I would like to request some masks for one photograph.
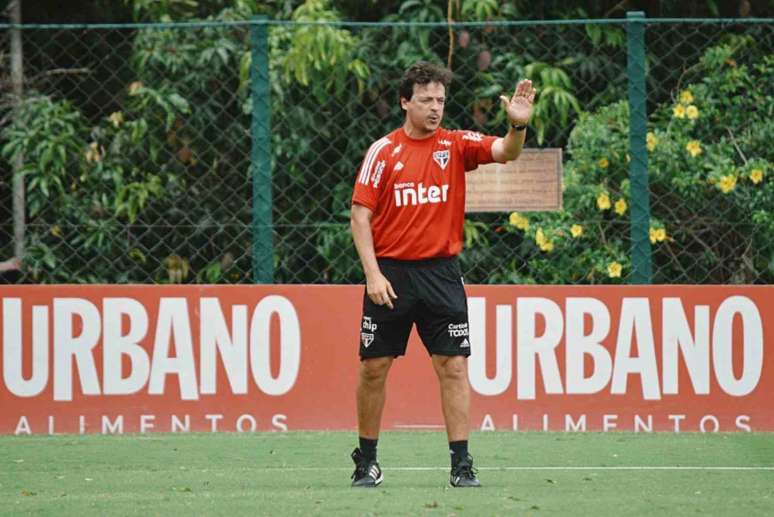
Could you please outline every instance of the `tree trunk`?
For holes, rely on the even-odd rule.
[[[24,252],[25,230],[25,190],[24,179],[20,172],[23,166],[23,156],[19,155],[13,164],[13,210],[14,232],[14,252],[17,265],[23,260]],[[21,29],[13,27],[10,31],[11,65],[11,76],[14,101],[18,109],[22,101],[23,91],[23,55]],[[21,24],[22,20],[21,5],[21,0],[13,0],[9,6],[11,23],[15,25]]]

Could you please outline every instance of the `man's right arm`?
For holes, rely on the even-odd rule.
[[[354,243],[360,259],[366,278],[366,287],[367,293],[372,302],[378,305],[387,305],[391,310],[393,307],[392,300],[397,297],[390,283],[381,272],[376,257],[371,226],[371,221],[373,214],[372,210],[362,205],[353,203],[351,209],[351,226]]]

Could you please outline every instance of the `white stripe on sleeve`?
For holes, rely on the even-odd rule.
[[[370,148],[363,163],[358,182],[368,185],[374,161],[383,147],[390,143],[390,140],[385,137],[375,142]]]

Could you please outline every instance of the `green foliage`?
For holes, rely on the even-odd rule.
[[[228,16],[233,13],[238,13],[237,20],[254,13],[257,7],[256,2],[249,0],[124,0],[124,3],[132,8],[133,17],[137,21],[146,21],[150,22],[157,21],[165,22],[200,17],[205,18],[213,12]]]
[[[623,48],[626,44],[626,33],[624,29],[619,27],[602,25],[587,24],[585,27],[586,33],[594,45],[598,47],[606,46],[616,48]]]
[[[535,283],[594,283],[620,281],[630,269],[628,254],[629,206],[627,150],[628,146],[628,105],[621,100],[592,114],[582,115],[571,134],[567,149],[573,158],[565,164],[564,191],[564,209],[558,213],[522,215],[529,223],[528,229],[518,230],[518,217],[512,215],[506,226],[507,231],[519,233],[529,244],[525,259],[530,266],[522,273]]]
[[[26,195],[31,219],[28,252],[24,264],[36,281],[109,281],[115,277],[115,270],[128,255],[129,242],[114,238],[121,228],[136,221],[149,202],[162,197],[164,190],[160,176],[143,172],[136,167],[143,159],[159,154],[158,139],[149,137],[147,119],[155,117],[166,120],[175,116],[183,106],[179,102],[150,89],[138,87],[131,93],[137,100],[130,101],[128,113],[116,112],[89,131],[82,116],[66,101],[55,101],[48,97],[28,97],[22,106],[18,115],[2,136],[9,142],[3,147],[3,157],[10,161],[20,156],[23,161],[22,173],[26,178]],[[113,257],[114,263],[99,262],[99,268],[88,264],[99,256]]]
[[[500,6],[498,0],[465,0],[461,6],[460,12],[462,20],[481,21],[495,18],[498,14]]]
[[[404,0],[401,4],[398,10],[398,15],[403,19],[408,19],[419,22],[433,22],[442,21],[446,19],[445,9],[440,6],[439,3],[432,0]]]
[[[540,91],[528,144],[569,148],[564,213],[529,215],[530,228],[520,230],[497,214],[472,214],[465,223],[463,265],[470,282],[622,282],[630,271],[629,252],[628,126],[625,99],[626,95],[624,26],[609,24],[496,27],[486,21],[602,15],[616,5],[534,5],[523,0],[508,2],[459,0],[451,3],[453,20],[486,22],[469,28],[401,26],[355,28],[334,23],[342,19],[445,22],[449,3],[436,0],[346,3],[322,0],[225,1],[221,0],[126,0],[138,21],[243,20],[260,13],[300,25],[269,25],[270,118],[271,136],[275,282],[360,282],[363,275],[349,235],[349,204],[355,174],[370,143],[402,124],[403,114],[397,101],[397,83],[405,67],[420,59],[451,65],[454,72],[444,125],[502,135],[506,124],[497,96],[511,93],[518,79],[529,76]],[[33,281],[250,282],[252,209],[250,164],[252,120],[250,26],[223,25],[191,28],[144,28],[131,31],[90,32],[98,43],[76,47],[91,55],[82,66],[98,71],[94,62],[121,63],[101,82],[55,81],[46,68],[61,56],[79,56],[69,44],[40,46],[28,63],[47,63],[28,77],[44,77],[39,94],[31,93],[2,135],[3,166],[23,156],[29,219],[25,270]],[[658,281],[762,281],[772,274],[770,163],[764,144],[772,139],[771,120],[770,63],[762,58],[766,45],[730,38],[698,61],[699,51],[710,39],[704,34],[655,33],[649,44],[650,104],[657,107],[650,130],[659,141],[650,159],[654,192],[652,229],[664,238],[654,244]],[[692,90],[700,116],[695,121],[671,116],[681,89]],[[684,150],[689,141],[698,139],[703,153],[691,160]],[[609,265],[621,264],[622,276],[611,279]],[[752,183],[754,170],[761,170],[763,181]],[[620,199],[627,205],[620,215],[614,209]],[[577,223],[584,233],[574,236],[571,229]],[[28,39],[24,52],[35,52]]]
[[[525,66],[525,73],[528,79],[532,80],[534,87],[540,91],[540,96],[535,100],[532,125],[536,130],[538,143],[543,145],[548,128],[564,127],[567,125],[571,111],[577,114],[582,111],[577,99],[573,93],[574,89],[569,76],[562,68],[539,62],[534,62]],[[570,63],[567,60],[564,64]]]
[[[2,135],[7,142],[2,149],[2,156],[11,163],[22,156],[24,160],[20,173],[27,176],[26,181],[28,187],[27,206],[31,216],[35,216],[44,208],[62,197],[67,188],[67,172],[72,164],[72,155],[80,153],[84,146],[84,141],[78,137],[84,127],[84,121],[68,102],[55,102],[46,97],[30,96],[21,106],[11,124]]]
[[[186,281],[192,269],[201,281],[217,281],[225,271],[220,260],[193,260],[194,253],[220,256],[229,253],[218,246],[244,227],[250,216],[247,202],[235,214],[244,218],[236,228],[214,225],[223,212],[234,213],[219,200],[233,197],[233,187],[223,179],[235,176],[244,184],[245,170],[229,156],[249,149],[249,137],[243,129],[241,108],[231,101],[239,81],[234,65],[240,61],[245,46],[238,33],[217,27],[193,31],[170,29],[143,29],[136,33],[131,61],[135,76],[121,97],[121,109],[90,122],[68,101],[58,101],[48,96],[28,97],[4,135],[3,157],[9,161],[22,156],[29,210],[28,251],[23,265],[34,281],[104,282],[145,281],[150,276],[159,281]],[[206,190],[218,193],[207,202],[191,203],[191,195]],[[234,11],[226,10],[220,16],[229,17]],[[212,169],[224,174],[203,174]]]
[[[771,282],[774,277],[774,217],[771,210],[774,201],[769,144],[774,136],[774,100],[768,87],[774,80],[774,59],[749,38],[732,38],[728,43],[710,49],[691,74],[693,81],[674,93],[674,101],[662,104],[652,116],[648,142],[652,215],[650,237],[654,253],[655,282],[704,283],[744,283]],[[572,158],[565,166],[564,210],[555,214],[512,214],[503,231],[518,235],[530,248],[519,250],[523,257],[505,277],[542,283],[619,282],[632,271],[629,256],[629,209],[632,202],[628,181],[628,106],[623,100],[581,117],[570,137],[568,148]],[[527,261],[529,268],[517,267]],[[529,260],[537,254],[542,258]]]
[[[350,229],[350,214],[351,186],[345,182],[341,182],[333,189],[331,205],[335,223],[321,224],[317,232],[316,243],[316,251],[325,264],[322,275],[325,282],[354,283],[361,281],[361,273],[358,267],[354,266],[359,260],[351,238]]]
[[[194,0],[124,0],[127,5],[131,5],[135,19],[140,20],[146,17],[152,20],[160,20],[166,17],[190,17],[198,6],[198,2]]]
[[[329,25],[316,26],[312,25],[302,25],[296,28],[280,30],[274,41],[274,49],[287,43],[290,48],[281,53],[274,51],[273,56],[282,70],[285,83],[290,83],[293,78],[304,87],[309,87],[319,102],[323,102],[331,92],[341,96],[350,76],[356,79],[359,92],[364,88],[364,81],[369,75],[368,67],[364,61],[354,56],[358,41],[349,31]],[[328,7],[328,0],[308,0],[296,9],[292,17],[294,21],[301,23],[326,21],[333,22],[340,20],[338,13]]]
[[[133,182],[119,187],[116,197],[115,206],[116,208],[115,213],[117,217],[125,216],[129,223],[134,223],[150,198],[160,196],[162,192],[162,187],[160,179],[158,176],[149,175],[147,182]]]
[[[774,99],[770,86],[774,81],[774,58],[760,42],[747,37],[729,37],[727,42],[709,50],[695,69],[690,72],[689,82],[655,113],[653,135],[657,141],[653,149],[650,168],[653,172],[654,214],[668,227],[671,238],[658,247],[655,258],[661,278],[684,278],[699,282],[749,283],[772,280],[774,268],[774,185],[771,181],[772,165],[770,145],[774,134]]]

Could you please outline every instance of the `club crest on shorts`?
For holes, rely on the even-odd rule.
[[[373,342],[374,338],[374,334],[372,333],[365,332],[361,332],[361,342],[363,346],[363,347],[368,348],[371,343]]]
[[[449,161],[450,154],[449,150],[440,150],[433,152],[432,156],[435,162],[444,170]]]

